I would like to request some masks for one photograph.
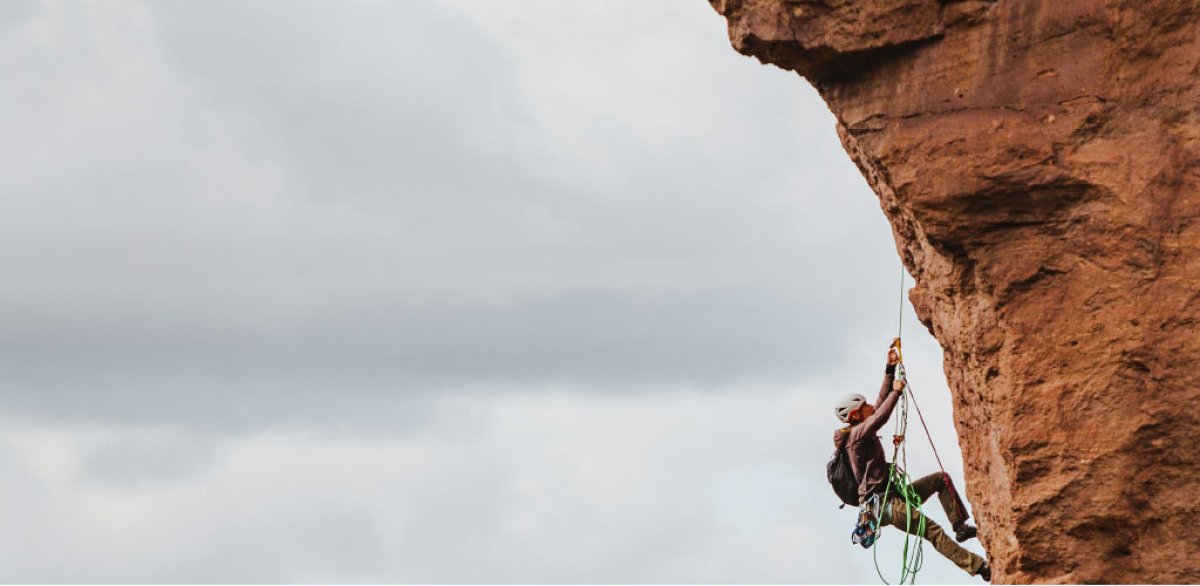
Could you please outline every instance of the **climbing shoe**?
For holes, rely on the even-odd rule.
[[[991,572],[989,563],[985,561],[984,563],[977,572],[976,575],[982,578],[986,582],[990,583],[991,579]]]
[[[956,541],[961,543],[976,537],[977,535],[977,527],[965,523],[954,528]]]

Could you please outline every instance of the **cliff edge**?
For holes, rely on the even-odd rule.
[[[904,263],[917,280],[909,296],[922,320],[942,344],[965,465],[967,490],[997,582],[1200,582],[1200,464],[1195,443],[1200,437],[1200,61],[1200,0],[1137,0],[709,0],[728,21],[731,42],[738,51],[804,76],[815,85],[835,115],[842,143],[880,199]]]

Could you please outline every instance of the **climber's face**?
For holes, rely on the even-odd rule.
[[[869,404],[865,404],[849,414],[849,422],[852,424],[857,424],[874,414],[875,410],[874,406]]]

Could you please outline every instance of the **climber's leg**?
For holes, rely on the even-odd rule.
[[[923,477],[913,482],[912,486],[923,502],[936,492],[942,507],[955,530],[958,531],[969,518],[967,510],[957,491],[953,487],[947,474],[937,472]]]
[[[954,540],[947,536],[940,526],[926,517],[924,535],[919,534],[921,514],[919,510],[913,509],[911,523],[908,522],[908,510],[902,498],[892,498],[889,503],[890,519],[891,525],[909,533],[923,537],[930,542],[939,553],[969,574],[974,575],[978,574],[985,564],[984,559],[958,545]]]

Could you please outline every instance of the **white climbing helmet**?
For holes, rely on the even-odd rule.
[[[835,414],[842,423],[848,422],[849,414],[860,407],[867,402],[867,398],[860,394],[848,394],[841,399],[835,406]]]

